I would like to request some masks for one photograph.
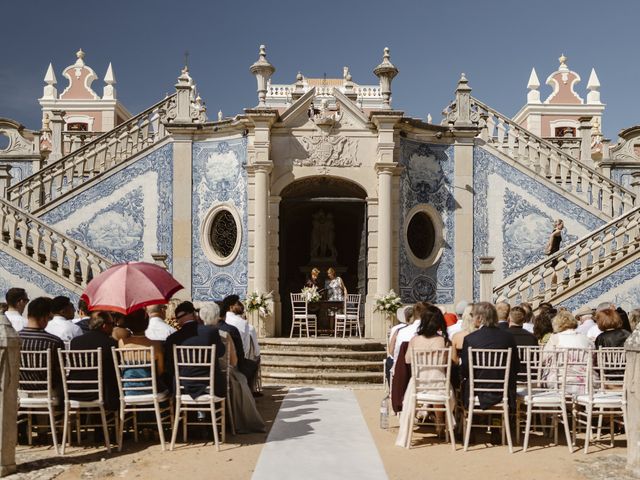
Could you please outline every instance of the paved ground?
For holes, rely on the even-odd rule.
[[[617,440],[614,449],[607,444],[595,445],[591,453],[585,456],[580,450],[570,455],[565,445],[553,446],[544,438],[534,438],[530,450],[523,454],[518,446],[511,455],[505,447],[491,444],[490,437],[480,436],[469,452],[463,452],[460,445],[455,453],[449,445],[435,438],[429,430],[420,430],[414,436],[414,446],[408,450],[393,446],[397,430],[397,417],[391,417],[389,430],[379,429],[379,406],[384,392],[380,389],[302,389],[268,388],[257,403],[270,431],[263,434],[228,436],[221,452],[216,452],[210,439],[203,439],[199,430],[190,431],[189,444],[179,444],[174,452],[163,452],[153,439],[135,444],[130,438],[121,453],[106,454],[104,447],[90,443],[71,447],[65,457],[55,457],[52,448],[20,446],[18,452],[19,474],[7,478],[47,480],[53,478],[65,479],[132,478],[159,480],[181,478],[223,478],[227,480],[250,480],[300,478],[304,480],[342,478],[351,480],[388,478],[392,480],[460,478],[601,480],[614,478],[633,479],[624,469],[626,452],[624,436]]]

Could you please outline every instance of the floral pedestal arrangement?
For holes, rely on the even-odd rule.
[[[249,322],[253,325],[256,330],[258,338],[262,338],[266,337],[266,323],[272,312],[273,299],[272,298],[272,292],[266,293],[250,292],[245,301],[245,308],[249,315]]]
[[[377,297],[375,304],[374,312],[379,312],[384,316],[385,330],[387,333],[394,323],[394,319],[398,310],[403,305],[400,296],[395,293],[394,290],[390,290],[389,293]]]

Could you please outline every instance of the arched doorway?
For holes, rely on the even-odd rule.
[[[349,292],[362,294],[363,300],[366,294],[367,252],[367,218],[365,190],[353,182],[340,178],[323,176],[306,178],[293,182],[281,191],[279,250],[279,285],[282,302],[281,333],[284,337],[289,335],[291,324],[291,312],[290,293],[300,292],[312,268],[316,267],[321,270],[320,281],[323,286],[328,267],[333,267],[342,278]],[[319,318],[319,329],[329,334],[329,326],[325,318]]]

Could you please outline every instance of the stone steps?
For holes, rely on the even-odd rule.
[[[261,354],[261,371],[263,384],[292,386],[297,385],[367,385],[383,383],[383,361],[386,356],[384,344],[378,341],[363,339],[346,339],[326,337],[322,338],[272,338],[260,340]]]

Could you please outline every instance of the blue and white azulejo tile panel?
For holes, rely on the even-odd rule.
[[[570,199],[557,193],[539,180],[522,172],[494,156],[481,147],[475,147],[474,155],[474,297],[478,298],[479,292],[478,257],[483,256],[494,256],[494,282],[498,282],[543,259],[545,246],[553,229],[553,220],[560,218],[564,220],[565,228],[561,247],[586,235],[591,231],[604,224],[604,221]]]
[[[615,168],[615,167],[611,169],[611,179],[624,187],[628,189],[632,189],[631,184],[633,180],[632,173],[640,171],[640,164],[638,168]]]
[[[454,219],[455,203],[453,194],[454,172],[453,147],[449,145],[428,144],[402,139],[400,162],[405,168],[401,177],[400,203],[401,203],[399,251],[400,271],[399,280],[400,292],[403,302],[408,303],[419,301],[427,301],[446,304],[454,302],[455,279],[454,274]],[[437,263],[427,268],[419,267],[412,262],[406,250],[404,226],[408,212],[414,207],[421,204],[427,204],[437,211],[444,225],[442,235],[444,239],[444,247],[442,255]]]
[[[6,253],[0,251],[0,296],[4,302],[5,295],[8,289],[14,287],[24,288],[31,299],[41,296],[53,297],[62,295],[71,298],[75,305],[79,297],[75,294],[56,282]]]
[[[165,253],[169,255],[167,262],[171,270],[172,262],[172,220],[173,186],[172,145],[168,143],[111,176],[101,180],[86,190],[76,195],[45,214],[43,220],[114,262],[145,260],[152,261],[151,253]]]
[[[627,311],[640,307],[640,282],[637,281],[640,274],[640,260],[635,261],[619,269],[578,293],[561,304],[574,311],[584,306],[595,307],[602,302],[613,302],[616,306],[620,306]]]
[[[215,141],[193,142],[193,185],[194,193],[192,207],[193,226],[192,231],[192,299],[203,301],[220,300],[230,294],[246,295],[248,281],[247,198],[246,154],[247,150],[246,140],[242,138]],[[238,227],[241,234],[241,244],[236,257],[229,265],[219,266],[208,259],[204,253],[200,235],[201,224],[210,209],[221,204],[230,205],[238,211],[242,224]]]

